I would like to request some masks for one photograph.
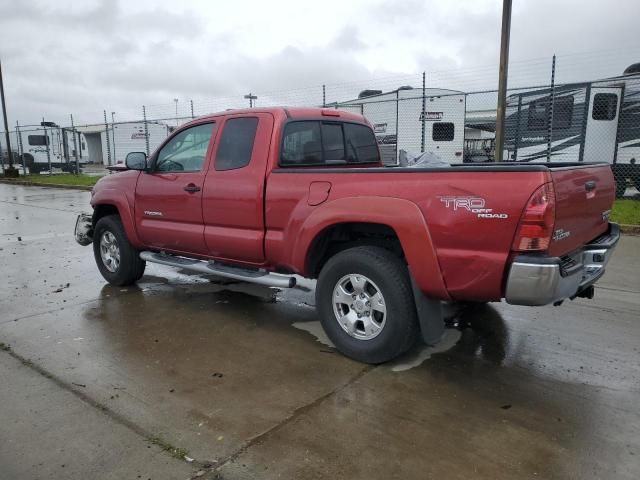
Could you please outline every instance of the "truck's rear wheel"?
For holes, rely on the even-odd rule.
[[[388,361],[403,353],[413,344],[419,333],[413,295],[407,267],[396,255],[379,247],[362,246],[348,249],[337,254],[326,263],[319,276],[316,289],[316,303],[322,325],[329,338],[344,355],[359,361],[376,364]]]
[[[133,284],[143,276],[146,263],[139,256],[139,252],[130,245],[120,219],[117,215],[109,215],[99,219],[94,228],[93,246],[95,261],[103,277],[112,285],[121,286]]]

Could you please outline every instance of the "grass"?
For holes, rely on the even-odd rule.
[[[611,221],[622,224],[633,225],[640,225],[640,200],[624,199],[620,199],[615,201],[611,214]]]
[[[21,176],[15,180],[20,181],[25,181],[40,184],[51,184],[75,186],[93,186],[98,181],[100,177],[96,176],[66,174],[56,175],[49,175],[44,174],[40,175],[31,175]]]

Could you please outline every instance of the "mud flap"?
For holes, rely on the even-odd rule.
[[[410,275],[415,304],[421,331],[424,342],[428,345],[435,345],[440,341],[444,333],[445,329],[444,313],[442,303],[440,300],[431,299],[425,296],[423,292],[418,287],[412,275]]]

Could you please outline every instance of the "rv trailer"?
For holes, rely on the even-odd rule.
[[[107,129],[101,131],[100,137],[102,156],[104,165],[114,165],[119,163],[123,163],[128,153],[133,152],[147,152],[147,146],[151,154],[159,144],[163,142],[172,130],[167,124],[155,121],[148,121],[145,128],[144,122],[134,122],[110,124]]]
[[[624,75],[596,81],[563,85],[553,88],[545,88],[510,95],[507,100],[505,130],[505,149],[504,158],[510,161],[590,162],[605,161],[611,163],[616,180],[618,197],[623,195],[629,179],[640,189],[640,72],[627,68]]]
[[[415,154],[426,152],[432,152],[445,162],[452,163],[462,163],[463,157],[465,106],[465,94],[459,91],[429,88],[423,92],[422,88],[414,88],[405,86],[384,94],[379,90],[363,90],[357,99],[330,104],[334,108],[362,114],[372,124],[381,151],[383,162],[387,165],[398,165],[400,150]]]
[[[29,170],[29,174],[37,174],[54,168],[58,168],[65,172],[76,172],[76,148],[78,165],[81,166],[87,163],[88,157],[86,139],[83,133],[59,126],[52,122],[42,122],[40,126],[23,127],[11,133],[12,149],[17,157],[22,153],[21,158],[17,163],[23,163]]]

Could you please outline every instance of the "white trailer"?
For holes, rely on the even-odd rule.
[[[77,161],[80,167],[88,162],[88,155],[86,139],[83,133],[49,123],[41,126],[19,127],[17,131],[11,132],[10,139],[14,156],[19,164],[23,163],[29,170],[30,175],[56,168],[68,172],[74,172],[76,168],[76,148],[77,150]]]
[[[147,134],[148,136],[148,147],[149,153],[153,152],[161,142],[165,140],[173,128],[166,124],[159,122],[147,122],[146,129],[144,122],[132,122],[128,123],[117,123],[109,126],[109,128],[101,132],[102,155],[104,165],[114,165],[120,163],[124,163],[127,154],[131,152],[147,152]]]
[[[462,163],[463,159],[465,110],[466,98],[465,93],[453,90],[429,88],[424,91],[420,88],[402,87],[386,94],[379,91],[363,91],[357,99],[332,104],[335,108],[360,113],[372,124],[380,147],[384,164],[391,165],[398,165],[400,150],[418,154],[422,152],[432,152],[444,161],[450,163]]]

